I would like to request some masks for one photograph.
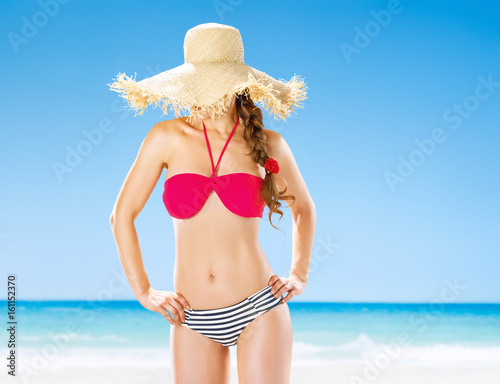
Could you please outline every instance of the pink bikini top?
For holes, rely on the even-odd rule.
[[[260,192],[263,180],[260,176],[253,175],[246,173],[234,173],[216,176],[216,172],[223,154],[239,122],[239,117],[221,152],[216,167],[214,163],[205,125],[203,124],[204,132],[212,167],[212,173],[210,177],[194,173],[183,173],[174,175],[166,180],[164,186],[163,201],[170,216],[179,219],[187,219],[199,212],[207,200],[212,190],[216,192],[222,202],[227,209],[237,215],[245,217],[262,217],[263,211],[266,204],[262,198]]]

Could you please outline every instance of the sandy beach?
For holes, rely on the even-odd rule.
[[[438,367],[407,365],[397,364],[388,369],[375,379],[363,379],[363,365],[358,363],[349,364],[344,363],[325,366],[305,366],[293,367],[290,382],[292,384],[314,383],[321,384],[364,384],[368,383],[387,384],[442,384],[446,383],[461,384],[500,384],[500,367],[484,367],[480,368],[466,367]],[[142,369],[128,368],[124,369],[108,368],[72,368],[68,367],[57,371],[47,370],[25,382],[36,384],[57,384],[61,383],[82,384],[91,382],[97,384],[109,384],[113,383],[128,384],[147,383],[164,384],[173,383],[170,368]],[[232,367],[231,384],[238,384],[236,367]],[[20,377],[18,381],[24,381]]]
[[[90,350],[68,349],[60,350],[58,354],[51,356],[48,351],[36,352],[20,351],[16,381],[35,384],[57,384],[110,383],[128,384],[147,383],[164,384],[173,383],[169,357],[169,350],[165,348],[157,349],[147,349],[94,351]],[[500,365],[493,359],[487,362],[481,361],[450,360],[439,362],[430,360],[413,363],[395,360],[384,366],[382,362],[377,363],[378,369],[366,360],[343,360],[335,362],[294,359],[290,382],[292,384],[312,383],[323,384],[366,384],[370,383],[385,384],[449,384],[500,384]],[[235,349],[231,349],[231,384],[238,384]]]

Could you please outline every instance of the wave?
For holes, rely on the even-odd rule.
[[[354,341],[338,345],[320,345],[299,341],[294,341],[292,353],[292,363],[296,366],[312,366],[353,363],[367,365],[382,365],[403,364],[433,366],[500,366],[500,347],[470,346],[457,344],[409,345],[399,347],[395,344],[374,343],[366,334],[360,334]],[[44,360],[48,362],[48,368],[59,369],[67,366],[84,368],[129,367],[141,368],[170,367],[170,351],[168,347],[132,347],[128,348],[118,347],[75,347],[64,345],[58,347],[53,344],[49,344],[41,348],[18,348],[19,357],[29,364],[38,360]],[[236,347],[230,347],[232,366],[236,364]],[[115,339],[116,335],[101,335],[100,340],[108,338]]]
[[[38,342],[46,340],[48,342],[57,340],[64,341],[104,341],[123,342],[127,342],[128,339],[112,334],[108,334],[96,336],[92,336],[88,334],[74,333],[56,333],[50,332],[45,334],[20,335],[20,341],[27,342]]]
[[[500,346],[474,346],[455,344],[411,345],[411,341],[405,344],[389,343],[376,343],[365,334],[359,334],[356,340],[345,344],[320,346],[302,342],[294,342],[293,349],[294,363],[301,364],[330,364],[350,362],[355,363],[363,362],[367,364],[388,363],[396,363],[435,366],[480,365],[493,365],[500,366]]]

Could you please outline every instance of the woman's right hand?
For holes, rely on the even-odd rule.
[[[184,309],[190,309],[189,304],[182,294],[169,291],[158,291],[149,286],[148,290],[139,297],[139,301],[143,307],[149,310],[160,313],[163,316],[173,325],[178,324],[179,326],[181,322],[185,322],[185,316]]]

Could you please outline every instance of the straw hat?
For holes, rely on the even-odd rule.
[[[175,116],[179,117],[182,109],[189,110],[193,119],[202,113],[207,112],[213,119],[226,112],[234,95],[248,93],[253,102],[260,103],[274,114],[274,118],[286,120],[295,107],[303,108],[302,100],[306,99],[306,92],[308,88],[300,77],[296,75],[289,81],[276,79],[244,63],[244,48],[239,30],[231,26],[214,23],[204,23],[187,30],[184,42],[184,64],[137,82],[123,73],[119,73],[112,84],[107,84],[111,90],[122,93],[121,97],[127,100],[131,108],[139,112],[135,116],[142,114],[148,105],[162,103],[161,108],[166,116],[169,103],[175,111]]]

